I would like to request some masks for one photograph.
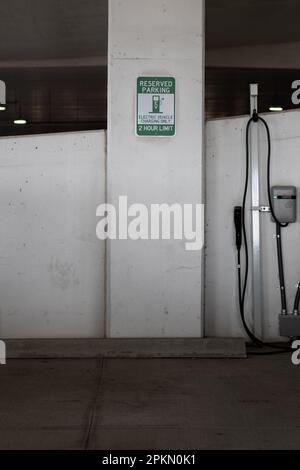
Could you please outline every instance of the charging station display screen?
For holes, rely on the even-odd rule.
[[[138,136],[174,136],[176,132],[175,102],[176,82],[174,77],[139,77],[137,80],[137,103],[136,132]]]

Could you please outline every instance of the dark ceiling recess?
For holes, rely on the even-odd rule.
[[[107,125],[107,80],[105,67],[85,67],[63,68],[55,69],[17,69],[13,71],[4,70],[2,77],[7,82],[8,98],[8,105],[6,112],[0,112],[1,135],[11,135],[106,129]],[[267,112],[270,106],[281,106],[285,109],[296,109],[291,100],[292,91],[291,86],[293,81],[300,78],[300,70],[267,69],[206,68],[206,87],[205,94],[206,108],[205,113],[206,119],[243,115],[249,113],[249,83],[259,83],[260,96],[259,101],[259,112]],[[29,123],[25,126],[14,126],[13,121],[20,113]]]
[[[300,70],[268,69],[252,69],[220,68],[206,68],[206,119],[243,115],[249,113],[249,84],[254,83],[259,83],[259,112],[268,112],[270,106],[280,106],[285,110],[297,108],[291,102],[292,90],[291,85],[294,80],[300,79]]]
[[[106,68],[100,67],[61,67],[57,68],[34,68],[7,70],[1,71],[1,79],[5,80],[7,87],[7,110],[0,113],[0,121],[1,135],[31,134],[40,133],[102,129],[107,127],[107,89]],[[14,119],[20,115],[28,121],[26,126],[17,126],[13,124]]]

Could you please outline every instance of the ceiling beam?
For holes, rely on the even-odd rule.
[[[0,61],[0,69],[28,68],[47,68],[70,67],[89,67],[93,66],[98,67],[107,67],[107,57],[100,57],[95,57],[63,59],[29,60],[7,61]]]
[[[300,69],[300,64],[299,60],[300,52],[300,42],[294,42],[292,43],[281,43],[269,45],[246,46],[240,47],[235,47],[212,49],[206,51],[206,66],[213,67],[253,68],[274,69]]]

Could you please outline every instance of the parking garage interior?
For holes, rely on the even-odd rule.
[[[299,103],[292,101],[293,83],[299,79],[300,32],[299,23],[300,4],[295,0],[186,0],[155,0],[150,4],[144,0],[2,0],[0,7],[0,79],[5,85],[5,103],[0,103],[0,212],[2,216],[0,239],[0,338],[6,346],[6,358],[0,368],[0,450],[92,450],[96,451],[162,450],[299,450],[299,401],[300,377],[289,341],[298,337],[297,331],[283,338],[279,327],[281,283],[277,273],[275,225],[269,215],[261,214],[261,310],[255,312],[255,266],[249,258],[250,279],[242,308],[238,288],[233,216],[233,208],[242,204],[247,121],[251,117],[249,84],[258,84],[258,110],[271,129],[273,184],[299,189]],[[126,195],[131,204],[204,204],[204,245],[201,251],[185,251],[183,240],[135,240],[96,238],[97,207],[102,204],[116,205],[119,197]],[[176,81],[176,130],[171,136],[139,135],[136,126],[139,118],[136,80],[140,77],[170,77]],[[292,304],[300,277],[298,208],[289,229],[282,228],[288,316],[292,316]],[[266,179],[267,136],[261,127],[256,146],[261,161],[261,207],[268,206]],[[263,344],[255,343],[244,327],[240,315],[245,308],[248,325]],[[247,221],[250,244],[251,209]]]

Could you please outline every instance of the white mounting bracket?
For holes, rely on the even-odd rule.
[[[251,179],[251,223],[252,235],[251,239],[252,243],[252,311],[254,332],[258,337],[262,337],[262,317],[263,313],[262,304],[262,280],[260,230],[260,212],[266,212],[265,207],[260,205],[259,165],[259,124],[252,122],[250,132],[250,157]],[[258,112],[258,84],[250,84],[250,116],[252,117],[254,111]]]

